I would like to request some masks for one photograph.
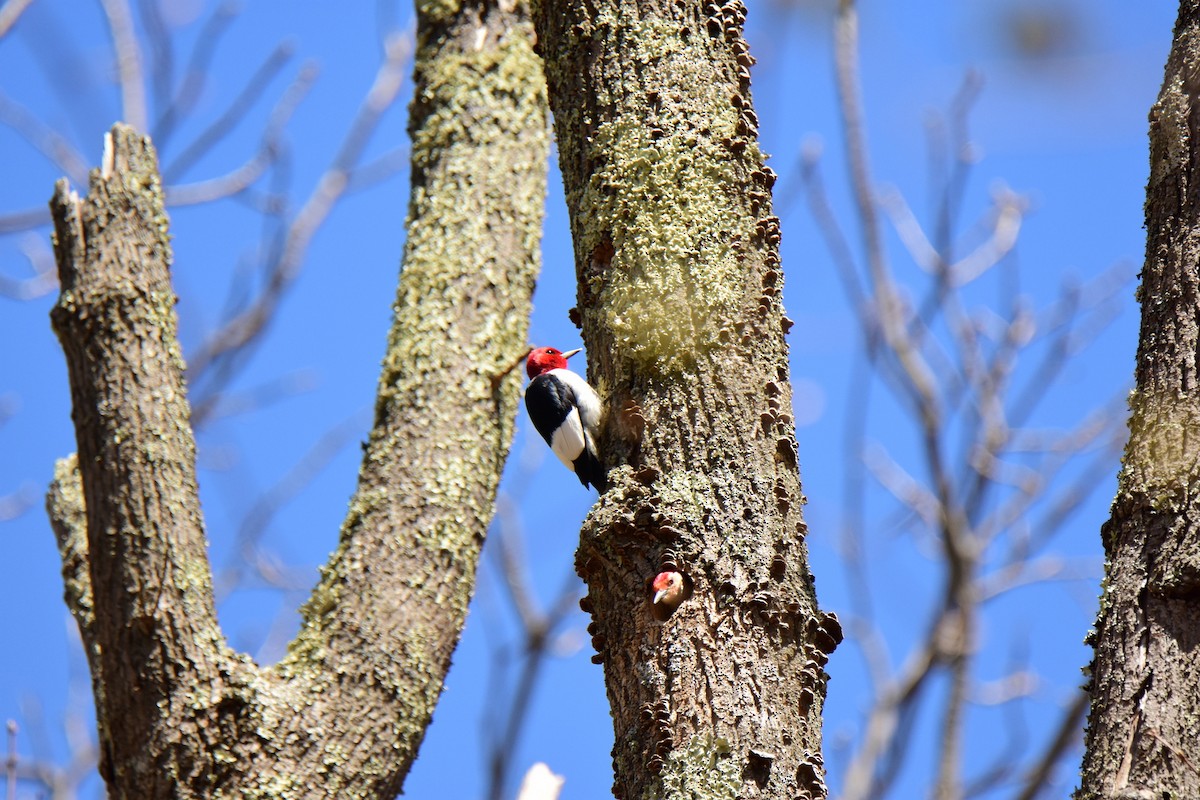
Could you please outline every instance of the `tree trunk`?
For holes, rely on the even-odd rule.
[[[1139,293],[1142,317],[1128,440],[1111,518],[1101,530],[1107,557],[1105,587],[1093,642],[1092,699],[1079,799],[1084,800],[1154,797],[1200,798],[1200,600],[1200,435],[1200,366],[1197,362],[1200,337],[1200,175],[1200,2],[1182,1],[1162,89],[1150,115],[1150,172],[1146,204],[1147,252]]]
[[[544,83],[524,5],[503,2],[491,7],[428,3],[420,8],[415,98],[412,109],[413,183],[404,266],[376,404],[376,419],[339,545],[303,613],[302,629],[280,665],[262,668],[227,647],[216,621],[195,480],[194,451],[168,271],[171,255],[154,152],[148,140],[120,124],[110,133],[104,166],[82,200],[60,182],[52,204],[63,294],[52,316],[68,360],[79,454],[77,474],[68,459],[61,463],[48,501],[63,558],[68,603],[77,617],[93,670],[105,781],[113,798],[394,798],[427,727],[462,626],[503,463],[510,444],[519,391],[518,373],[504,371],[524,349],[540,241],[547,147]]]
[[[648,0],[590,3],[544,0],[534,13],[546,70],[575,245],[579,311],[592,381],[605,398],[606,416],[601,445],[611,484],[585,523],[576,568],[588,584],[593,638],[603,664],[615,729],[616,797],[825,797],[820,715],[827,677],[822,668],[842,635],[835,617],[819,613],[807,557],[791,399],[781,286],[778,219],[771,215],[772,172],[764,166],[749,89],[750,57],[741,34],[745,8],[740,1]],[[655,619],[648,582],[662,569],[684,573],[691,594],[665,622]]]

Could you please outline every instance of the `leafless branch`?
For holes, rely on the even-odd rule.
[[[6,722],[7,743],[4,763],[5,795],[8,800],[16,800],[18,788],[22,783],[38,792],[36,796],[62,800],[77,797],[83,782],[94,772],[97,758],[96,747],[89,736],[72,748],[70,758],[65,764],[59,764],[50,759],[48,753],[37,755],[38,747],[34,748],[35,754],[31,757],[21,755],[17,745],[20,729],[14,719]],[[40,719],[37,709],[26,709],[26,716]],[[68,712],[68,719],[74,718],[74,713]],[[44,744],[42,750],[49,750]]]
[[[895,285],[883,246],[874,188],[870,176],[858,74],[857,35],[857,15],[853,0],[840,0],[835,23],[835,68],[851,184],[861,224],[866,263],[880,329],[902,368],[927,426],[937,426],[939,413],[934,394],[935,381],[928,366],[907,336],[903,305],[896,293]]]
[[[86,183],[88,171],[86,160],[68,140],[23,106],[0,91],[0,123],[8,127],[28,142],[58,168],[68,175],[72,181],[78,184]]]
[[[155,107],[161,109],[166,108],[170,102],[171,88],[174,78],[174,44],[164,21],[158,0],[138,0],[138,9],[150,54],[151,65],[150,75]]]
[[[181,119],[191,111],[199,94],[222,36],[226,33],[239,12],[238,4],[230,0],[221,4],[207,22],[199,34],[190,59],[184,70],[183,79],[172,101],[161,113],[153,128],[152,135],[159,149],[165,149]]]
[[[323,434],[301,459],[270,489],[262,494],[243,521],[238,534],[238,546],[245,557],[254,549],[274,516],[284,505],[310,485],[317,476],[350,441],[362,435],[369,421],[369,411],[359,410]]]
[[[397,147],[373,160],[357,167],[352,171],[346,189],[347,195],[366,190],[384,181],[389,179],[408,166],[411,154],[407,146]]]
[[[248,111],[258,100],[294,54],[294,45],[285,42],[278,45],[251,76],[246,85],[223,112],[208,126],[163,170],[163,178],[166,183],[174,183],[219,142],[224,139],[237,124],[244,119]],[[273,143],[278,136],[300,100],[307,92],[316,76],[316,64],[309,63],[305,65],[295,82],[277,106],[263,136],[264,144]]]
[[[521,665],[507,704],[497,701],[488,746],[488,784],[487,797],[491,800],[501,800],[511,771],[518,742],[544,662],[550,653],[554,633],[570,613],[578,599],[578,580],[571,571],[567,576],[555,600],[545,612],[539,608],[530,589],[524,567],[526,560],[521,550],[520,524],[516,508],[509,497],[501,494],[497,499],[497,512],[490,540],[494,546],[493,552],[498,560],[505,593],[519,620]],[[509,656],[500,651],[494,655],[493,680],[498,681]]]
[[[148,121],[140,48],[135,32],[131,9],[127,0],[100,0],[108,22],[116,59],[122,98],[122,113],[124,121],[140,132],[146,133]]]
[[[939,800],[961,800],[967,792],[988,791],[1013,779],[1019,736],[967,787],[962,776],[967,715],[984,698],[1015,720],[1027,699],[1032,671],[1024,667],[1002,684],[980,685],[975,676],[982,616],[990,599],[1032,583],[1075,579],[1087,573],[1085,565],[1039,552],[1069,518],[1097,477],[1088,466],[1091,454],[1103,450],[1119,415],[1103,407],[1072,430],[1038,438],[1024,426],[1071,356],[1112,317],[1107,293],[1069,291],[1047,312],[1038,313],[1019,291],[1014,253],[1028,206],[1023,197],[1001,188],[964,236],[958,233],[968,177],[979,156],[967,133],[968,111],[979,93],[979,77],[969,73],[953,102],[948,124],[930,125],[930,172],[936,198],[931,235],[898,190],[878,191],[870,170],[857,53],[857,19],[853,0],[840,0],[834,24],[835,68],[849,185],[862,255],[854,251],[826,197],[812,149],[805,148],[802,175],[812,213],[863,329],[864,367],[854,374],[852,395],[861,411],[849,410],[844,450],[862,460],[848,467],[841,553],[857,611],[846,626],[865,661],[876,694],[845,777],[843,800],[881,797],[889,791],[910,748],[909,730],[925,705],[921,690],[937,674],[938,718],[928,723],[936,739],[936,770],[930,793]],[[899,669],[890,666],[886,643],[871,618],[862,516],[867,497],[860,475],[869,474],[897,503],[887,527],[909,531],[919,546],[936,543],[941,549],[941,582],[926,631]],[[912,417],[920,448],[914,464],[891,455],[892,444],[868,439],[864,420],[874,379],[884,384]],[[901,285],[892,269],[882,233],[882,215],[886,213],[920,278],[920,289]],[[988,275],[1001,291],[994,310],[970,308],[964,290]]]
[[[251,159],[240,167],[225,175],[195,184],[167,187],[166,196],[169,205],[187,205],[210,202],[242,193],[251,187],[278,158],[284,129],[302,100],[309,93],[317,71],[315,65],[309,64],[304,67],[275,106],[263,134],[261,148]],[[191,154],[196,157],[214,143],[217,131],[223,136],[228,130],[224,121],[228,113],[202,134],[192,146],[179,159],[180,164],[186,165]],[[182,175],[183,168],[175,170]]]
[[[189,359],[189,374],[200,377],[226,355],[243,352],[267,327],[279,303],[297,275],[311,240],[346,190],[351,171],[361,157],[362,151],[383,114],[395,101],[412,53],[412,39],[406,35],[393,37],[388,46],[386,59],[381,65],[374,81],[330,167],[319,180],[316,188],[288,226],[281,251],[270,265],[264,289],[250,307],[225,323],[212,335],[198,353]],[[235,366],[228,362],[208,388],[208,397],[214,396],[232,377]]]
[[[46,295],[59,285],[52,254],[42,237],[28,235],[21,242],[19,246],[31,266],[32,278],[13,278],[0,274],[0,295],[19,301],[29,300]]]
[[[275,515],[293,499],[307,488],[325,467],[356,437],[366,429],[365,411],[359,411],[328,430],[275,485],[261,494],[243,519],[237,537],[237,565],[226,569],[217,580],[216,595],[219,601],[230,592],[243,585],[247,567],[268,586],[294,591],[306,589],[311,581],[310,573],[293,574],[268,555],[260,552],[259,543]]]
[[[1039,758],[1027,772],[1020,792],[1014,796],[1014,800],[1035,800],[1046,786],[1052,771],[1061,761],[1063,756],[1072,744],[1080,740],[1083,721],[1090,699],[1088,693],[1078,690],[1062,713],[1056,732]]]
[[[50,220],[50,215],[47,207],[43,206],[0,215],[0,234],[5,234],[29,230],[48,224]]]
[[[7,739],[6,754],[6,800],[15,800],[16,796],[17,768],[18,762],[16,751],[16,739],[18,731],[18,726],[16,722],[10,719],[6,724]]]
[[[31,5],[33,0],[8,0],[0,9],[0,39],[7,35],[19,19],[23,12]]]

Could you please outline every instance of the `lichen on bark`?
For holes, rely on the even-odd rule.
[[[1196,192],[1200,147],[1200,3],[1183,0],[1162,88],[1150,115],[1150,168],[1146,205],[1147,253],[1138,292],[1142,316],[1135,371],[1136,386],[1130,397],[1130,432],[1110,519],[1101,530],[1106,556],[1103,595],[1095,629],[1087,640],[1095,649],[1090,675],[1091,704],[1078,800],[1112,800],[1135,797],[1200,797],[1200,774],[1191,762],[1200,727],[1200,600],[1200,425],[1200,281],[1195,268],[1200,247],[1200,196]]]
[[[429,3],[421,16],[412,124],[414,169],[405,261],[379,387],[376,419],[341,540],[304,610],[303,627],[281,664],[260,668],[227,648],[216,623],[194,475],[194,453],[170,286],[167,224],[150,140],[118,125],[88,197],[81,200],[61,182],[53,202],[63,294],[55,319],[69,362],[80,451],[83,505],[68,463],[62,464],[49,503],[62,548],[67,595],[93,657],[104,777],[114,798],[358,798],[395,796],[417,752],[462,626],[477,560],[513,428],[519,385],[516,374],[493,386],[493,381],[525,346],[531,295],[538,267],[547,149],[544,84],[524,4],[506,1],[494,4]]]
[[[824,797],[819,728],[827,657],[841,637],[835,618],[820,613],[808,565],[788,372],[777,220],[771,213],[772,174],[758,148],[741,2],[621,0],[583,5],[543,0],[535,15],[546,68],[575,247],[579,318],[589,356],[589,377],[605,396],[607,420],[601,439],[612,483],[585,522],[575,567],[587,583],[596,659],[603,660],[615,731],[615,794],[623,798],[738,796]],[[690,596],[664,620],[650,605],[649,581],[661,570],[680,571],[689,580]]]

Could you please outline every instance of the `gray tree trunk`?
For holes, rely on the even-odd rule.
[[[67,601],[78,620],[92,668],[102,751],[101,770],[113,798],[391,798],[398,792],[425,732],[462,626],[501,470],[510,444],[519,393],[517,372],[494,381],[524,348],[542,224],[547,140],[544,80],[524,5],[504,2],[494,5],[423,4],[420,9],[415,100],[412,108],[413,186],[404,263],[370,439],[340,542],[303,612],[302,629],[282,663],[263,668],[228,647],[216,622],[203,524],[196,492],[194,448],[169,275],[171,254],[155,156],[149,141],[124,125],[113,127],[102,169],[93,173],[89,194],[82,199],[60,181],[52,203],[62,295],[52,315],[68,361],[79,459],[61,461],[48,503],[63,557]]]
[[[1130,433],[1111,517],[1101,530],[1107,558],[1104,594],[1095,631],[1091,705],[1081,787],[1075,796],[1081,800],[1200,797],[1200,486],[1200,276],[1200,175],[1200,2],[1185,0],[1181,4],[1163,87],[1150,115],[1150,170],[1146,206],[1147,250],[1139,295],[1142,317],[1136,368],[1136,389],[1131,395]]]
[[[771,215],[772,173],[758,147],[740,0],[603,0],[593,3],[545,0],[535,10],[575,242],[578,303],[591,380],[607,399],[602,448],[612,483],[585,523],[576,569],[588,584],[594,643],[603,662],[615,729],[615,795],[620,798],[825,798],[821,753],[821,713],[827,677],[822,669],[842,634],[835,618],[819,612],[808,564],[791,400],[777,218]],[[655,618],[648,581],[668,568],[685,574],[692,593],[665,622]]]

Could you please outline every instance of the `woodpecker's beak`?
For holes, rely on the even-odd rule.
[[[564,359],[568,359],[574,355],[582,351],[583,348],[577,348],[577,349],[566,352],[565,351],[562,355]]]
[[[668,592],[667,587],[656,592],[656,594],[654,595],[652,603],[657,604],[663,599]]]

